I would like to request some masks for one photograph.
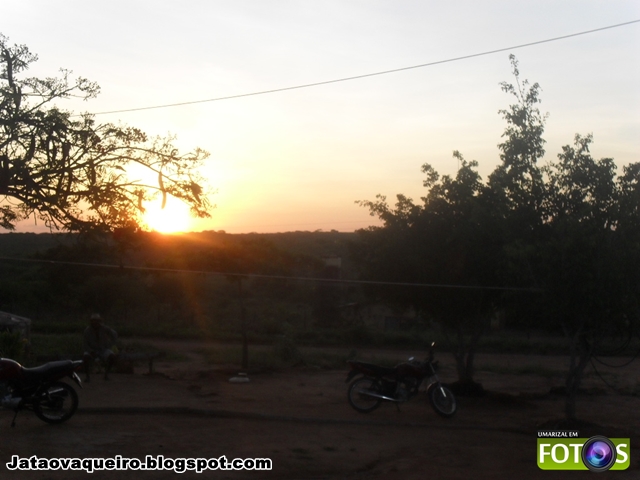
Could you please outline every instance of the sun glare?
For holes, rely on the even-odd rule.
[[[171,233],[184,232],[188,230],[190,226],[190,218],[189,207],[181,201],[175,199],[169,198],[163,210],[161,207],[161,202],[158,201],[146,206],[146,210],[143,216],[143,220],[148,226],[152,230],[162,233]]]

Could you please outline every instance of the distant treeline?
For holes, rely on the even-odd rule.
[[[348,256],[349,243],[355,234],[336,232],[294,232],[271,234],[232,234],[209,231],[177,235],[165,235],[147,232],[118,232],[114,235],[90,237],[74,234],[9,233],[0,235],[0,256],[9,258],[0,260],[0,310],[8,311],[34,319],[34,329],[78,328],[92,311],[98,311],[123,330],[136,334],[150,333],[185,335],[198,335],[202,332],[237,331],[242,302],[255,332],[281,334],[288,326],[308,326],[317,321],[333,325],[339,322],[339,305],[355,298],[353,289],[319,286],[313,282],[270,278],[268,277],[326,277],[325,258],[341,258],[343,267],[340,275],[353,278]],[[137,268],[101,268],[94,264]],[[252,274],[267,276],[253,279]]]

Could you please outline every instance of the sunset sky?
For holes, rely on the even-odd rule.
[[[101,84],[101,96],[87,103],[68,102],[60,106],[79,111],[101,112],[224,97],[319,82],[434,62],[518,45],[640,19],[639,1],[500,1],[312,0],[146,1],[1,1],[3,21],[0,31],[14,43],[25,44],[40,57],[30,74],[53,77],[61,66]],[[127,123],[152,134],[174,133],[182,151],[200,147],[212,153],[203,172],[217,193],[211,199],[217,206],[209,220],[184,223],[185,230],[224,230],[231,233],[329,229],[351,231],[371,225],[375,220],[353,201],[403,193],[417,199],[424,194],[420,166],[428,161],[440,174],[454,174],[457,167],[453,149],[478,162],[484,179],[499,162],[498,148],[505,124],[498,112],[513,100],[500,90],[499,82],[513,80],[507,52],[349,81],[255,96],[176,107],[99,115],[97,121]],[[562,146],[572,142],[575,134],[594,133],[593,157],[613,157],[619,166],[640,160],[640,22],[630,25],[511,51],[520,61],[521,76],[542,85],[542,110],[549,113],[546,130],[547,161],[554,161]],[[32,220],[21,224],[18,231],[36,231]]]

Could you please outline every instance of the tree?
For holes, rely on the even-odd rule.
[[[608,348],[612,339],[631,335],[640,323],[640,162],[626,166],[618,177],[613,159],[594,160],[588,151],[593,136],[576,136],[574,146],[564,146],[558,162],[541,167],[537,164],[544,154],[544,117],[538,109],[540,86],[520,79],[517,59],[510,57],[516,84],[502,83],[502,89],[516,98],[516,102],[501,113],[508,123],[499,146],[501,162],[484,185],[475,171],[475,162],[466,163],[457,151],[453,154],[463,162],[455,179],[445,177],[441,180],[429,165],[423,167],[429,192],[420,206],[401,194],[393,210],[381,195],[376,202],[360,202],[383,221],[385,225],[360,231],[361,242],[353,251],[363,273],[373,280],[479,286],[485,289],[394,289],[379,287],[373,292],[386,300],[417,306],[457,334],[458,346],[455,353],[460,381],[472,382],[475,346],[493,309],[506,307],[532,325],[560,330],[566,336],[570,363],[567,373],[565,415],[570,422],[576,419],[576,395],[587,366]],[[486,288],[493,285],[535,288],[538,294],[507,296]]]
[[[624,175],[616,179],[616,165],[611,158],[593,159],[588,150],[593,137],[576,135],[574,145],[564,147],[557,163],[551,163],[542,170],[547,178],[542,213],[541,239],[532,257],[533,275],[543,288],[542,300],[549,320],[560,326],[567,340],[570,360],[566,381],[565,418],[570,421],[576,420],[576,396],[586,368],[597,356],[613,348],[606,342],[622,336],[638,325],[640,290],[639,273],[640,269],[638,217],[640,198],[637,194],[640,181],[640,164],[633,164],[624,168]]]
[[[368,249],[361,246],[354,250],[360,264],[368,275],[377,274],[379,279],[450,285],[472,288],[413,290],[400,293],[387,288],[387,301],[392,294],[395,299],[416,306],[423,312],[439,320],[444,327],[455,334],[457,347],[454,353],[461,384],[473,385],[473,363],[478,343],[491,318],[507,299],[502,291],[493,287],[506,285],[508,264],[514,262],[507,253],[520,252],[522,239],[532,241],[540,223],[540,212],[544,190],[544,179],[536,163],[545,154],[543,134],[545,118],[538,109],[540,86],[521,81],[517,59],[510,55],[515,84],[501,83],[502,90],[516,97],[516,102],[500,112],[508,124],[503,134],[504,140],[499,146],[501,163],[485,185],[476,171],[477,163],[465,161],[460,153],[455,150],[454,155],[462,164],[455,178],[443,177],[442,181],[430,165],[423,165],[423,172],[428,176],[423,185],[430,189],[421,206],[414,205],[411,200],[399,194],[395,210],[391,210],[382,196],[375,202],[360,202],[384,222],[384,226],[360,232],[361,238],[371,245]],[[523,274],[512,286],[528,288],[532,278]],[[522,301],[522,293],[516,299]]]
[[[504,218],[509,217],[511,223],[507,233],[511,233],[516,236],[525,236],[531,234],[540,223],[540,212],[544,191],[544,179],[537,162],[545,155],[543,133],[547,115],[542,115],[537,106],[540,102],[540,87],[538,83],[531,84],[526,80],[520,80],[519,63],[513,54],[509,56],[516,85],[505,82],[500,83],[502,90],[516,98],[516,102],[507,109],[498,111],[508,123],[502,136],[506,140],[498,145],[501,163],[489,177],[488,184],[493,203],[493,208]]]
[[[557,162],[541,167],[537,163],[544,153],[542,136],[545,118],[538,109],[540,87],[520,80],[517,60],[510,56],[517,85],[502,83],[503,90],[515,96],[518,103],[501,112],[509,125],[503,135],[507,138],[500,146],[502,162],[490,176],[488,185],[495,212],[499,212],[504,226],[506,263],[505,281],[514,285],[538,286],[542,294],[528,298],[536,301],[535,317],[531,315],[531,302],[520,297],[508,303],[517,315],[534,325],[560,329],[567,340],[570,363],[566,379],[565,417],[570,421],[576,420],[576,395],[586,368],[594,358],[605,350],[605,343],[625,331],[630,333],[638,321],[640,290],[639,272],[640,268],[638,214],[640,210],[640,166],[635,163],[624,168],[624,175],[616,179],[616,165],[612,159],[594,160],[588,151],[593,137],[576,135],[574,145],[564,146]]]
[[[88,100],[99,95],[99,85],[81,77],[73,80],[69,71],[61,69],[61,76],[56,78],[22,77],[37,57],[24,45],[9,46],[8,38],[0,34],[0,199],[0,226],[5,229],[14,230],[16,222],[34,215],[49,227],[75,231],[97,228],[107,231],[125,227],[137,227],[146,201],[161,195],[163,207],[169,194],[189,204],[193,215],[206,218],[211,207],[202,179],[197,171],[209,154],[199,148],[182,155],[173,144],[174,138],[150,138],[137,128],[109,123],[98,124],[90,113],[76,114],[59,108],[56,102],[73,97]],[[158,179],[151,182],[132,179],[136,167]]]
[[[494,289],[497,283],[502,245],[499,225],[495,223],[485,195],[486,190],[476,169],[477,161],[467,162],[457,150],[454,154],[461,164],[455,179],[445,175],[441,180],[431,165],[425,164],[422,169],[426,176],[424,184],[429,190],[421,205],[415,205],[410,198],[400,195],[394,209],[390,208],[384,196],[379,196],[377,201],[359,202],[385,223],[381,226],[358,231],[360,241],[353,247],[353,255],[366,279],[411,283],[440,285],[433,287],[405,287],[392,288],[383,285],[371,288],[370,292],[387,302],[413,306],[424,316],[434,319],[455,338],[456,347],[454,352],[460,385],[465,389],[479,388],[473,380],[475,355],[479,340],[487,328],[500,296],[499,290]]]
[[[492,211],[496,217],[496,223],[500,225],[504,250],[501,276],[503,284],[519,288],[540,288],[533,273],[534,253],[538,248],[543,220],[542,205],[545,193],[545,179],[538,163],[545,155],[545,141],[543,137],[547,115],[539,110],[541,86],[537,83],[531,84],[520,76],[519,63],[514,55],[510,55],[509,59],[515,83],[500,82],[501,89],[515,100],[508,108],[499,110],[506,123],[502,142],[498,144],[500,163],[488,177],[486,197]],[[512,291],[506,293],[502,299],[501,310],[511,325],[528,328],[536,323],[543,309],[539,295],[516,293]]]

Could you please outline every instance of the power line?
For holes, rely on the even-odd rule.
[[[0,260],[78,266],[126,270],[133,270],[163,272],[168,273],[185,273],[210,275],[243,278],[257,278],[287,280],[309,281],[340,284],[380,285],[393,286],[420,287],[436,288],[459,289],[488,290],[518,291],[529,292],[540,292],[541,289],[517,287],[482,286],[420,283],[355,280],[334,279],[311,277],[301,277],[278,275],[273,275],[250,273],[228,272],[222,272],[203,270],[198,270],[176,269],[152,267],[143,267],[123,265],[102,264],[48,260],[5,257],[0,257]]]
[[[148,110],[189,105],[241,98],[268,94],[293,90],[313,87],[383,75],[414,69],[422,68],[447,63],[518,49],[557,41],[629,25],[637,23],[640,23],[640,19],[617,24],[546,39],[517,45],[483,52],[466,55],[432,62],[411,66],[342,78],[267,90],[242,94],[198,100],[144,107],[98,112],[92,115],[100,115]]]

